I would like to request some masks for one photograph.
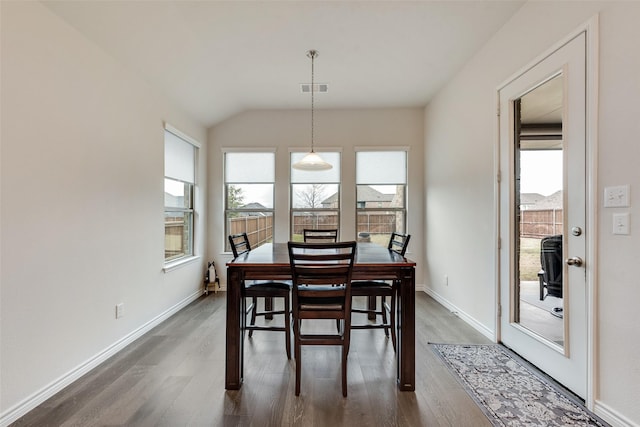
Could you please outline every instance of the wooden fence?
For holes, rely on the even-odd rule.
[[[379,234],[388,235],[398,230],[396,214],[370,214],[357,214],[357,230],[358,236],[360,233]]]
[[[243,216],[241,217],[229,218],[228,229],[228,234],[236,234],[246,232],[247,234],[252,248],[257,247],[265,243],[272,241],[273,237],[273,216]]]
[[[562,234],[563,230],[563,209],[549,209],[547,210],[524,210],[520,212],[520,236],[523,237],[541,238],[552,235]]]

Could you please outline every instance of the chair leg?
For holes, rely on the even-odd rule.
[[[396,352],[396,296],[395,292],[391,297],[390,314],[390,322],[391,336],[394,352]]]
[[[258,310],[257,303],[257,297],[252,297],[253,309],[252,307],[251,313],[251,317],[250,326],[254,326],[255,324],[256,316],[257,308]],[[253,334],[253,330],[249,330],[249,337],[251,338]]]
[[[348,329],[345,324],[345,331],[343,337],[344,341],[342,351],[342,391],[343,397],[347,397],[347,366],[348,356],[350,344],[350,335]]]
[[[290,307],[289,300],[286,296],[284,299],[285,323],[285,341],[287,358],[291,360],[291,324]]]
[[[295,391],[295,395],[298,396],[300,395],[301,369],[301,346],[299,338],[300,330],[300,326],[298,320],[294,320],[294,346],[295,358],[296,370]]]
[[[388,325],[388,324],[385,301],[386,300],[385,296],[381,296],[381,310],[382,320],[383,324]],[[388,339],[389,335],[389,327],[384,328],[385,335]]]

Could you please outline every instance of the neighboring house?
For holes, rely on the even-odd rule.
[[[394,201],[396,197],[396,193],[392,194],[388,194],[382,193],[369,186],[358,186],[357,197],[357,208],[361,209],[366,208],[381,208],[395,206]],[[336,208],[338,201],[338,194],[336,193],[321,202],[323,208]]]
[[[249,212],[238,212],[238,217],[249,216],[268,216],[266,212],[269,209],[257,202],[253,202],[242,206],[241,209],[253,210]]]
[[[563,208],[563,195],[561,190],[560,190],[552,194],[539,200],[532,205],[531,209],[540,210],[558,210]]]
[[[546,197],[538,193],[520,193],[520,206],[521,210],[526,210],[530,209],[537,203]]]
[[[562,190],[560,190],[548,196],[544,196],[538,193],[522,193],[520,196],[520,206],[521,210],[553,210],[562,209],[563,205]]]
[[[167,192],[164,193],[165,206],[175,207],[176,206],[184,206],[184,196],[176,196],[171,194]]]

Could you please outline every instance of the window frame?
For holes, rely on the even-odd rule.
[[[302,233],[295,235],[295,221],[296,213],[309,213],[315,216],[321,213],[335,213],[336,220],[335,224],[330,224],[329,228],[338,229],[338,240],[340,240],[341,228],[341,212],[342,206],[341,199],[342,185],[341,167],[343,159],[341,149],[328,149],[321,151],[317,151],[320,155],[325,154],[337,155],[337,165],[333,165],[337,170],[337,181],[315,182],[302,182],[294,181],[293,176],[294,173],[292,165],[299,159],[294,160],[294,156],[303,156],[308,151],[298,150],[290,150],[289,155],[289,195],[289,239],[293,241],[303,241]],[[335,194],[337,207],[325,208],[294,208],[294,202],[295,186],[300,185],[325,185],[338,186]]]
[[[271,237],[265,236],[265,239],[261,239],[258,232],[258,242],[256,243],[250,232],[246,230],[251,242],[252,249],[274,239],[275,233],[275,204],[276,194],[275,167],[276,157],[274,148],[264,148],[223,148],[223,204],[224,212],[223,217],[224,225],[223,246],[225,252],[232,252],[228,241],[228,237],[231,233],[229,226],[229,214],[235,213],[239,216],[253,216],[250,214],[259,214],[264,213],[271,217]],[[272,181],[248,181],[244,180],[240,181],[227,181],[227,154],[271,154],[273,157],[273,176]],[[269,185],[272,187],[271,192],[271,208],[266,207],[262,208],[229,208],[229,185]]]
[[[408,147],[355,147],[355,166],[356,170],[355,189],[356,196],[355,211],[355,230],[359,241],[369,240],[371,236],[368,232],[363,232],[359,231],[359,219],[361,214],[366,213],[375,213],[392,212],[400,216],[403,227],[403,229],[398,229],[396,219],[396,225],[395,229],[389,232],[389,236],[393,231],[405,234],[408,233],[407,215],[408,209],[408,190],[409,162]],[[359,182],[358,173],[358,155],[365,152],[379,152],[383,153],[390,152],[404,153],[404,182]],[[380,186],[396,186],[396,193],[398,186],[402,186],[402,196],[403,206],[386,206],[366,207],[366,201],[358,201],[358,188],[361,186],[367,186],[371,187]],[[388,241],[379,244],[387,245]],[[365,207],[360,207],[363,202]],[[365,237],[360,233],[366,233]]]
[[[164,191],[165,195],[163,215],[165,241],[164,246],[164,264],[163,271],[167,272],[178,266],[199,258],[196,252],[196,223],[195,219],[197,215],[195,196],[198,183],[198,163],[200,143],[169,124],[164,122],[164,143],[165,159],[164,182]],[[178,138],[180,141],[190,145],[193,149],[192,158],[193,166],[193,183],[176,177],[167,175],[167,163],[166,159],[167,143],[167,132]],[[187,243],[182,247],[186,248],[183,254],[176,256],[167,258],[167,215],[171,213],[178,213],[189,217],[188,221],[185,219],[189,231],[183,242]],[[184,206],[180,207],[167,205],[166,200],[167,180],[177,183],[182,183],[185,187],[184,196],[188,203]]]

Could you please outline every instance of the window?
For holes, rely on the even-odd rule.
[[[318,229],[339,229],[340,199],[340,152],[322,152],[321,155],[324,160],[332,165],[332,169],[324,171],[303,171],[291,168],[291,188],[290,192],[291,210],[291,225],[290,238],[294,241],[303,241],[302,233],[305,228]],[[299,161],[307,153],[291,153],[291,165]]]
[[[406,233],[406,193],[407,171],[407,151],[356,151],[356,187],[357,232],[359,241],[370,241],[384,246],[388,245],[391,232]]]
[[[164,207],[165,227],[165,263],[174,261],[194,255],[194,195],[196,151],[198,147],[197,143],[169,126],[165,124],[165,150]]]
[[[225,249],[231,251],[226,235],[247,232],[252,249],[273,240],[275,161],[275,152],[226,152],[224,160],[225,164]]]

